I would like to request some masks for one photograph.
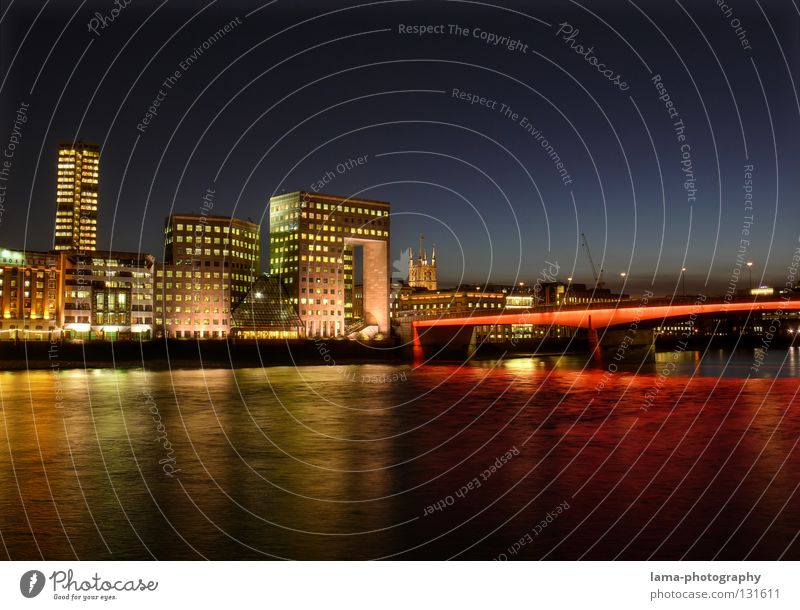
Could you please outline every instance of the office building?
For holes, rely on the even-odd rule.
[[[61,322],[64,338],[86,340],[151,339],[153,334],[153,280],[154,256],[143,253],[108,251],[85,252],[72,251],[60,253],[59,264],[62,283],[63,304]]]
[[[60,143],[58,151],[56,213],[54,244],[55,250],[71,250],[92,251],[96,249],[100,150],[98,145],[77,141],[68,143]]]
[[[270,274],[279,278],[296,309],[309,337],[329,337],[344,336],[357,331],[372,335],[389,333],[389,272],[388,249],[390,235],[389,202],[340,197],[318,193],[294,192],[270,198]],[[363,314],[358,319],[353,315],[354,259],[363,253]]]
[[[223,339],[229,336],[232,308],[247,295],[259,274],[260,260],[260,245],[259,226],[253,222],[233,217],[202,214],[174,214],[166,219],[164,231],[165,249],[165,262],[156,265],[155,302],[157,336],[171,338]]]

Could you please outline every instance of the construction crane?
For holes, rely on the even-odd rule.
[[[600,289],[604,287],[604,282],[602,278],[604,270],[602,268],[598,271],[595,265],[593,260],[585,233],[581,233],[582,245],[586,252],[589,261],[591,266],[595,281],[595,288]]]

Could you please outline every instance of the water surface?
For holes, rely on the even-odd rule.
[[[753,352],[659,353],[656,363],[609,372],[608,365],[585,369],[582,357],[525,358],[421,366],[395,364],[157,371],[72,370],[0,373],[0,530],[3,556],[13,559],[371,559],[375,558],[642,559],[800,559],[800,451],[800,405],[797,400],[800,351],[772,350],[754,375]]]

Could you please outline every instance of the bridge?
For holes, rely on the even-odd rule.
[[[720,298],[676,297],[672,299],[648,299],[603,303],[540,307],[518,311],[505,310],[488,313],[476,311],[470,315],[444,313],[439,316],[407,316],[401,319],[401,336],[413,346],[415,352],[425,346],[444,346],[457,347],[474,344],[474,328],[478,326],[513,325],[561,326],[588,329],[590,343],[598,344],[597,331],[611,327],[627,327],[638,332],[640,344],[652,343],[652,333],[639,328],[640,323],[695,316],[749,312],[767,314],[767,318],[780,316],[784,312],[800,310],[800,298],[758,299],[743,301],[731,301]],[[613,341],[619,338],[619,333],[612,334],[609,340]]]

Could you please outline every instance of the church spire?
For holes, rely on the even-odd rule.
[[[436,249],[434,244],[430,263],[428,258],[424,243],[424,234],[419,234],[419,249],[416,261],[414,260],[412,248],[408,248],[409,260],[409,269],[408,284],[413,288],[418,288],[430,290],[436,290],[438,285],[436,274]]]

